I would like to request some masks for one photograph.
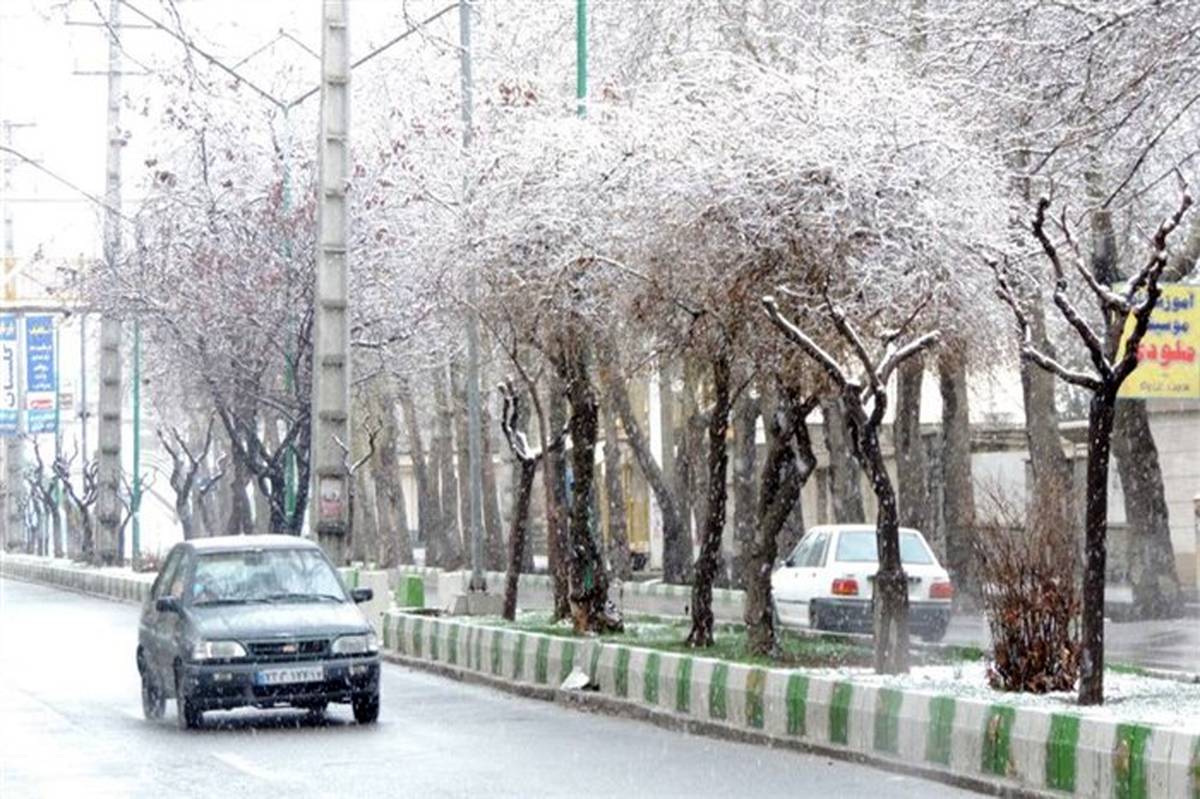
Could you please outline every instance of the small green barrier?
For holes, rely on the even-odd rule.
[[[425,608],[425,601],[424,582],[423,578],[417,575],[400,575],[398,585],[394,592],[395,602],[399,607],[408,608]]]

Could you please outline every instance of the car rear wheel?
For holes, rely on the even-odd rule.
[[[369,696],[357,697],[352,700],[352,707],[355,720],[360,724],[370,724],[376,722],[379,715],[380,703],[378,694],[374,694]]]
[[[922,640],[928,643],[938,643],[943,640],[947,632],[947,625],[943,624],[939,624],[934,627],[922,633],[921,636]]]
[[[203,717],[203,711],[198,708],[195,701],[183,690],[178,674],[176,674],[176,698],[177,724],[180,729],[189,730],[197,728],[201,725]]]
[[[819,608],[810,603],[809,608],[809,625],[811,629],[821,631],[825,629],[824,620],[821,615]]]
[[[141,693],[143,710],[145,718],[149,720],[159,720],[164,715],[166,701],[162,691],[153,679],[148,669],[143,669],[141,677]]]

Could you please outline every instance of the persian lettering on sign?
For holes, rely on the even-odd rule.
[[[1148,329],[1138,349],[1138,366],[1122,384],[1119,396],[1125,398],[1155,398],[1200,399],[1200,286],[1164,285],[1157,305],[1151,315]],[[1132,315],[1126,322],[1125,337],[1129,334],[1133,324]]]
[[[18,435],[19,396],[18,377],[18,336],[17,317],[10,315],[0,315],[0,437],[9,437]]]

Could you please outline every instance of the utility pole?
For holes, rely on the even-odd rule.
[[[347,213],[346,183],[349,176],[349,56],[347,0],[324,0],[322,22],[322,74],[320,97],[319,169],[311,439],[315,503],[311,510],[311,526],[323,548],[337,566],[346,563],[346,535],[349,528],[349,474],[342,446],[350,447],[350,365],[348,312]]]
[[[134,346],[132,371],[133,417],[133,440],[132,455],[133,463],[131,485],[131,563],[136,569],[140,561],[140,543],[141,465],[141,443],[140,439],[141,427],[141,338],[140,321],[135,317],[133,323]]]
[[[100,341],[99,454],[97,513],[99,524],[99,539],[96,543],[96,556],[101,563],[120,563],[124,553],[118,550],[121,509],[120,497],[122,428],[121,365],[122,325],[120,319],[106,314],[101,317]],[[121,150],[124,143],[120,123],[120,47],[116,32],[119,27],[121,0],[110,0],[109,26],[109,60],[107,80],[107,145],[103,252],[106,269],[118,269],[121,253],[121,234],[119,212],[121,201]]]
[[[477,301],[477,280],[473,267],[468,276],[467,343],[467,385],[468,425],[469,520],[466,520],[471,536],[471,556],[472,570],[469,587],[472,592],[487,592],[486,578],[483,566],[482,481],[482,444],[479,355],[479,322],[476,309]],[[459,0],[461,76],[462,88],[462,139],[464,152],[469,151],[473,137],[473,103],[471,35],[471,0]],[[464,178],[464,194],[469,186]]]

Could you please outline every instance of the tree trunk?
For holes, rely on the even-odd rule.
[[[434,389],[437,412],[437,434],[434,444],[436,459],[440,473],[440,533],[438,537],[439,566],[451,572],[464,566],[464,553],[459,523],[459,486],[455,468],[453,433],[454,416],[449,396],[446,376],[440,368],[434,378]]]
[[[675,462],[676,494],[679,499],[686,537],[682,553],[685,575],[691,570],[697,538],[696,523],[705,506],[707,485],[703,465],[705,461],[705,438],[708,424],[708,420],[698,405],[697,394],[704,384],[704,374],[693,360],[684,367],[683,420],[679,434],[680,444]]]
[[[473,477],[470,470],[468,409],[466,380],[458,361],[452,361],[450,368],[451,407],[453,419],[455,446],[455,460],[458,490],[458,515],[462,540],[462,547],[467,563],[471,562],[473,527],[470,503]]]
[[[852,418],[862,465],[871,483],[878,507],[876,526],[878,557],[878,570],[875,577],[873,593],[875,654],[874,663],[876,672],[884,675],[908,672],[909,645],[907,577],[902,567],[899,544],[899,518],[896,498],[879,443],[877,428],[868,422],[860,406],[849,411],[858,418]],[[854,399],[846,397],[845,403],[848,408]],[[851,385],[846,392],[857,392],[857,388]]]
[[[377,521],[379,535],[377,548],[373,555],[380,569],[393,569],[400,562],[397,550],[397,530],[395,520],[387,498],[386,476],[381,474],[376,460],[372,460],[367,467],[371,473],[371,480],[375,487],[374,496],[374,510]]]
[[[604,460],[608,531],[608,559],[613,575],[622,581],[630,579],[632,571],[625,512],[625,499],[622,478],[622,460],[611,391],[606,393],[606,401],[603,409],[604,421]]]
[[[247,494],[247,487],[251,479],[251,474],[241,458],[233,457],[233,472],[231,484],[231,494],[230,513],[227,520],[226,529],[226,535],[243,535],[253,533],[253,524],[251,507]]]
[[[255,492],[254,506],[255,510],[255,531],[260,534],[273,532],[272,518],[270,497],[260,490]],[[279,448],[280,440],[278,429],[274,415],[268,412],[263,415],[263,442],[268,452],[274,452]],[[255,480],[256,487],[260,482]],[[279,527],[285,526],[280,523]]]
[[[728,452],[726,441],[731,410],[731,364],[727,354],[722,353],[712,362],[714,401],[708,428],[708,453],[707,462],[708,482],[703,533],[700,554],[696,564],[692,596],[692,626],[687,639],[688,645],[694,647],[710,647],[713,643],[713,627],[712,594],[713,582],[718,570],[726,512]]]
[[[527,545],[530,502],[533,485],[537,469],[537,459],[517,460],[519,470],[508,542],[508,559],[504,593],[503,618],[514,621],[517,607],[519,580],[524,561],[524,551]]]
[[[566,455],[560,451],[544,451],[544,472],[546,503],[547,557],[554,591],[554,620],[570,617],[571,612],[570,604],[568,527],[570,519],[567,498],[566,469]],[[565,427],[567,417],[566,401],[562,383],[551,377],[548,401],[548,425],[543,446]]]
[[[354,484],[355,504],[351,539],[350,543],[354,560],[358,562],[369,563],[377,550],[378,536],[378,526],[374,513],[376,502],[375,491],[368,478],[369,470],[360,468],[351,478]]]
[[[944,501],[945,541],[948,569],[956,586],[956,602],[969,601],[977,592],[976,580],[971,567],[974,549],[975,509],[974,504],[966,360],[961,351],[946,347],[938,361],[939,387],[942,403],[942,477]]]
[[[412,543],[410,538],[406,504],[396,450],[398,436],[394,409],[387,397],[380,396],[377,409],[383,418],[383,426],[379,434],[374,457],[370,464],[375,484],[377,515],[381,540],[380,553],[382,568],[391,568],[401,563],[411,565],[414,561]],[[424,474],[426,468],[418,431],[414,431],[417,435],[418,441],[411,447],[413,466],[419,489],[427,478]],[[419,474],[417,469],[418,454],[421,463]]]
[[[1025,359],[1021,359],[1020,366],[1024,404],[1026,433],[1030,459],[1031,478],[1031,507],[1050,509],[1057,508],[1055,512],[1066,523],[1077,529],[1071,467],[1062,446],[1054,397],[1055,377]],[[1026,302],[1026,312],[1030,322],[1033,346],[1050,357],[1055,357],[1056,353],[1046,336],[1044,308],[1039,300]]]
[[[482,509],[485,532],[485,568],[492,571],[500,571],[505,566],[505,555],[502,528],[503,522],[499,502],[493,447],[494,434],[489,403],[486,396],[481,404],[481,413],[482,445],[481,450],[483,505]]]
[[[515,513],[520,501],[521,479],[523,467],[520,458],[513,458],[510,470],[510,513]],[[526,541],[522,551],[520,569],[521,573],[532,573],[534,569],[533,547],[532,543],[533,529],[533,520],[531,516],[526,522]],[[528,435],[529,416],[529,403],[518,403],[516,417],[512,422],[514,432],[518,431]],[[543,452],[546,447],[548,439],[542,439]],[[543,487],[547,487],[549,483],[544,480]],[[536,387],[531,387],[530,392],[536,391]],[[512,518],[510,517],[509,523],[511,531]],[[532,503],[532,488],[529,502]],[[508,546],[511,550],[511,541]]]
[[[440,509],[436,484],[437,477],[427,462],[420,430],[420,423],[411,391],[407,385],[401,385],[399,395],[408,436],[409,446],[417,490],[418,518],[418,537],[423,539],[426,548],[425,566],[437,565],[441,557],[438,545],[441,534]]]
[[[800,491],[816,464],[807,429],[807,415],[812,406],[801,408],[796,392],[784,387],[777,408],[763,414],[767,445],[758,499],[756,533],[750,544],[746,560],[744,620],[747,628],[747,647],[752,654],[768,656],[774,653],[776,645],[771,579],[772,570],[780,551],[780,545],[787,522],[799,501]],[[794,437],[797,444],[794,450],[791,441]],[[797,452],[804,463],[797,463]]]
[[[734,588],[746,588],[751,578],[747,570],[755,540],[756,518],[754,496],[755,492],[754,477],[757,450],[756,443],[757,420],[759,415],[759,402],[747,393],[738,400],[734,413],[734,448],[733,471],[734,521],[734,547],[731,575]]]
[[[831,397],[821,403],[824,420],[824,436],[829,458],[829,483],[834,521],[838,523],[864,523],[866,518],[863,500],[859,468],[855,462],[853,447],[846,425],[846,412],[840,397]]]
[[[63,533],[63,523],[61,510],[60,508],[61,502],[51,507],[52,532],[53,536],[52,547],[54,557],[60,559],[64,556]]]
[[[565,387],[571,411],[568,423],[572,442],[571,456],[573,491],[569,531],[569,569],[571,613],[576,633],[598,632],[621,627],[610,620],[606,611],[608,582],[599,548],[592,527],[592,494],[594,487],[594,466],[598,424],[598,407],[588,374],[588,360],[584,345],[575,333],[565,348],[559,368]]]
[[[1182,610],[1182,592],[1176,569],[1161,467],[1144,400],[1122,399],[1116,403],[1113,444],[1120,481],[1123,489],[1126,518],[1130,528],[1130,577],[1133,589],[1133,611],[1138,619],[1177,618]]]
[[[666,476],[654,458],[632,408],[625,385],[616,375],[609,386],[613,404],[636,460],[658,504],[662,519],[664,552],[663,557],[664,583],[681,583],[686,573],[686,563],[683,559],[683,545],[690,545],[690,539],[685,530],[684,521],[680,515],[676,492],[668,485]]]
[[[919,355],[903,362],[897,369],[897,403],[893,432],[896,466],[896,484],[900,525],[921,530],[928,538],[934,534],[925,454],[920,425],[921,390],[924,373],[924,359]]]
[[[1089,407],[1088,438],[1087,491],[1085,509],[1085,553],[1081,631],[1081,657],[1078,702],[1082,705],[1097,705],[1103,703],[1104,635],[1104,603],[1107,550],[1107,500],[1108,466],[1114,417],[1115,389],[1106,388],[1093,394]]]

